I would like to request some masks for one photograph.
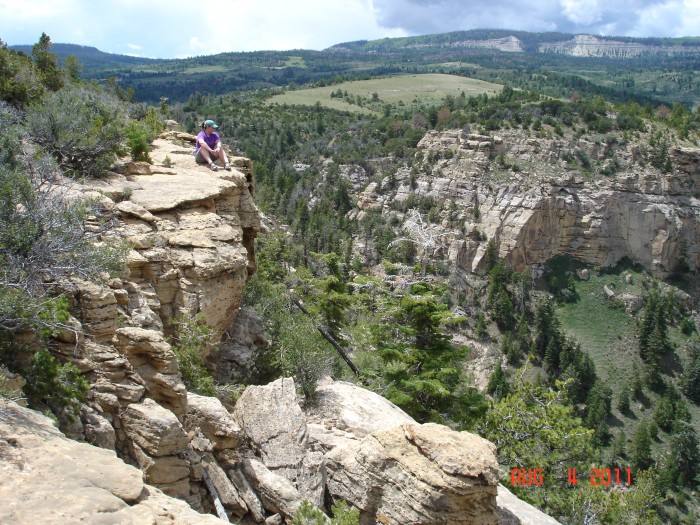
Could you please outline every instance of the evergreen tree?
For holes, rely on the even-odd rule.
[[[45,86],[52,91],[57,91],[63,86],[64,82],[63,75],[57,63],[57,55],[51,53],[51,41],[49,36],[42,32],[40,39],[32,48],[32,54]]]
[[[612,390],[601,382],[596,381],[589,393],[586,402],[586,411],[585,422],[588,427],[594,429],[594,439],[597,445],[602,445],[606,444],[609,438],[609,428],[607,423],[607,419],[610,415],[612,395]]]
[[[487,386],[487,392],[497,399],[507,396],[510,390],[506,374],[502,367],[501,362],[499,361],[494,371],[489,378]]]
[[[554,309],[554,305],[551,300],[545,299],[539,303],[535,311],[534,326],[534,345],[537,353],[540,357],[544,357],[551,343],[551,356],[550,360],[553,364],[555,360],[554,353],[558,358],[558,354],[561,348],[561,336],[558,319],[556,317]]]
[[[621,390],[618,396],[617,407],[620,412],[624,414],[628,413],[630,409],[630,403],[629,388],[625,385]]]
[[[638,340],[640,355],[647,366],[646,367],[647,376],[652,380],[652,384],[658,379],[657,374],[660,367],[661,357],[673,348],[668,337],[668,306],[656,289],[645,298],[644,310],[638,331]]]
[[[506,289],[502,289],[497,295],[492,311],[492,315],[493,319],[501,331],[508,331],[512,330],[515,322],[514,309],[510,296]]]
[[[630,456],[632,467],[635,471],[641,471],[652,467],[653,461],[651,450],[651,438],[648,431],[648,427],[646,421],[641,421],[638,425],[633,438],[630,449]]]
[[[456,425],[460,428],[467,428],[487,410],[485,401],[474,388],[466,385],[461,366],[468,353],[468,348],[452,344],[450,336],[442,328],[442,322],[452,316],[446,305],[437,301],[432,286],[421,283],[412,286],[411,294],[401,299],[393,320],[399,331],[398,337],[389,338],[380,326],[375,336],[375,343],[385,363],[384,375],[390,383],[385,396],[421,422],[430,421]]]
[[[625,459],[627,456],[627,440],[625,434],[621,428],[617,433],[615,438],[613,441],[611,449],[611,454],[612,464],[616,466],[621,467],[625,464]]]
[[[474,330],[475,334],[477,338],[482,340],[486,338],[487,334],[487,325],[485,317],[482,311],[479,311],[477,315],[477,319]]]
[[[517,364],[518,360],[529,353],[532,345],[532,339],[530,335],[530,331],[525,314],[523,312],[519,318],[517,328],[516,336],[513,346],[512,344],[513,358],[513,364]]]
[[[543,479],[554,480],[569,468],[582,468],[590,459],[592,453],[591,442],[593,431],[583,427],[572,406],[568,404],[563,390],[538,385],[518,379],[511,387],[511,394],[493,401],[485,417],[478,425],[479,434],[494,443],[498,449],[498,462],[509,474],[512,467],[535,465],[543,470]],[[568,512],[569,498],[573,491],[560,491],[561,483],[546,483],[521,495],[531,502],[556,513]],[[558,383],[557,387],[566,387],[565,383]]]
[[[676,475],[678,484],[682,485],[686,484],[695,485],[696,476],[700,473],[700,451],[698,447],[698,440],[696,432],[692,425],[683,421],[678,421],[674,423],[673,430],[670,442],[670,461],[669,465]]]
[[[700,403],[700,345],[697,343],[692,343],[688,349],[689,358],[684,367],[682,372],[680,385],[683,392],[688,398],[697,403]]]

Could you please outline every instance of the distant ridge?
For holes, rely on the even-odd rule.
[[[156,62],[161,62],[162,60],[107,53],[99,50],[94,47],[62,43],[52,43],[51,50],[62,61],[68,56],[75,56],[88,70],[109,69],[120,68],[148,64]],[[32,45],[14,45],[9,47],[14,50],[23,52],[29,55],[32,53]]]
[[[554,54],[583,57],[630,59],[654,56],[700,56],[700,38],[695,37],[677,38],[656,38],[606,37],[582,34],[550,33],[537,33],[496,29],[478,29],[474,30],[427,35],[348,42],[334,45],[327,51],[342,51],[387,53],[410,49],[434,49],[457,48],[488,49],[513,53]]]
[[[698,54],[700,47],[687,45],[649,44],[636,41],[625,41],[605,39],[591,35],[575,35],[572,39],[560,42],[544,43],[539,46],[539,51],[543,53],[556,53],[582,57],[631,58],[635,58],[652,55],[663,55]]]

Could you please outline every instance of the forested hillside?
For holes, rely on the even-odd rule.
[[[303,85],[314,82],[320,85],[371,76],[413,73],[451,73],[536,91],[553,96],[568,98],[574,90],[588,96],[601,95],[611,101],[664,102],[668,104],[680,102],[691,107],[696,105],[700,92],[697,63],[700,56],[700,45],[696,38],[666,39],[601,37],[595,40],[600,56],[576,55],[576,50],[566,51],[577,36],[563,33],[535,33],[499,30],[474,30],[463,32],[337,44],[323,51],[298,50],[228,53],[177,60],[154,60],[106,54],[89,47],[56,45],[54,51],[62,60],[73,55],[85,66],[81,76],[88,79],[115,78],[126,92],[131,87],[137,100],[157,104],[163,96],[174,102],[184,102],[192,94],[217,95],[231,91],[244,91],[278,86]],[[546,46],[559,45],[558,52],[548,52]],[[515,51],[499,41],[515,42]],[[30,46],[20,46],[21,51],[28,52]]]

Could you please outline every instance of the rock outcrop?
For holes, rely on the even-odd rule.
[[[370,186],[358,198],[359,213],[378,204],[388,214],[393,201],[403,201],[413,194],[455,204],[450,217],[445,211],[441,227],[441,251],[458,267],[468,271],[478,271],[487,247],[483,239],[494,240],[506,263],[517,270],[538,265],[557,255],[568,255],[592,266],[611,267],[624,257],[644,266],[660,278],[672,273],[681,257],[692,271],[700,266],[700,150],[683,147],[671,148],[669,153],[674,170],[666,173],[638,160],[646,155],[637,144],[614,150],[620,166],[616,175],[589,181],[567,168],[567,158],[572,152],[589,159],[602,160],[611,155],[611,146],[580,140],[573,142],[562,139],[530,138],[519,132],[505,131],[497,136],[473,134],[458,130],[429,132],[417,145],[424,154],[438,157],[429,172],[411,176],[407,169],[396,174],[398,186],[394,193],[370,191]],[[507,171],[508,164],[528,166],[528,170]],[[503,170],[503,180],[494,179],[497,169]]]
[[[502,38],[495,39],[477,40],[471,39],[455,41],[444,45],[447,47],[454,47],[472,49],[491,49],[506,52],[515,52],[520,53],[525,51],[522,41],[513,35]],[[406,47],[431,47],[431,44],[413,44]]]
[[[63,427],[73,437],[115,450],[122,458],[141,469],[147,482],[203,511],[210,511],[213,499],[206,484],[219,474],[208,455],[213,451],[236,448],[242,436],[241,430],[218,400],[187,394],[168,336],[179,316],[200,316],[218,339],[232,327],[237,315],[245,282],[255,270],[254,238],[261,229],[260,216],[253,202],[252,164],[248,159],[231,157],[232,170],[215,172],[194,163],[192,135],[169,131],[155,142],[150,162],[126,162],[104,178],[71,188],[72,193],[100,199],[103,217],[114,224],[108,234],[128,244],[127,267],[120,276],[100,284],[76,279],[63,283],[73,316],[67,325],[73,328],[59,335],[56,350],[62,360],[74,362],[90,381],[89,402],[81,411],[80,419]],[[243,507],[229,510],[244,513]],[[222,495],[225,488],[218,482]]]
[[[383,397],[349,383],[327,381],[318,391],[318,401],[304,413],[298,404],[293,379],[280,379],[268,385],[248,387],[236,404],[234,414],[247,437],[250,451],[228,471],[231,479],[246,480],[258,496],[263,508],[289,519],[304,499],[324,508],[324,495],[344,500],[361,511],[361,524],[497,524],[496,503],[498,470],[494,444],[467,432],[457,432],[440,425],[419,424]]]
[[[377,523],[506,524],[557,524],[555,520],[514,496],[497,482],[498,468],[493,444],[469,432],[457,432],[436,424],[419,424],[385,398],[349,383],[329,381],[317,389],[317,401],[307,414],[311,445],[325,452],[328,494],[347,500],[361,510],[361,523],[367,525]]]
[[[605,58],[628,59],[657,55],[665,56],[694,55],[696,51],[680,45],[649,45],[636,42],[626,42],[617,40],[601,38],[591,35],[582,34],[574,36],[571,40],[565,41],[543,43],[538,46],[538,51],[542,53],[551,53],[562,54],[579,57],[596,57]]]
[[[68,525],[73,524],[196,525],[212,525],[226,523],[214,516],[199,514],[184,502],[167,496],[157,489],[144,483],[142,472],[118,459],[114,451],[110,451],[66,438],[47,417],[9,401],[0,401],[0,455],[2,462],[3,475],[0,481],[0,522],[17,525],[34,525],[38,523]]]

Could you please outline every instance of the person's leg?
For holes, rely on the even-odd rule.
[[[222,147],[220,151],[221,151],[221,157],[220,157],[223,161],[224,165],[224,169],[229,170],[230,170],[230,167],[228,159],[223,147]]]
[[[196,162],[201,163],[206,162],[213,171],[215,171],[218,169],[213,160],[209,152],[203,148],[199,147],[201,148],[197,151]]]
[[[212,160],[209,152],[203,148],[200,147],[197,152],[196,158],[196,162],[201,163],[211,164]]]

